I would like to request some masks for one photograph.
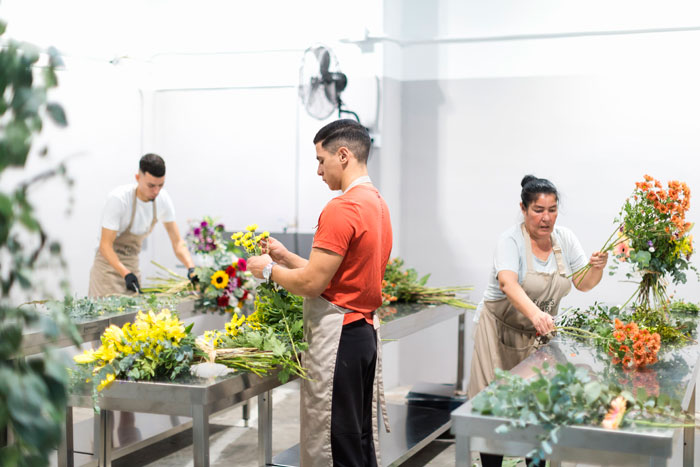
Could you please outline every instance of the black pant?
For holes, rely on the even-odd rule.
[[[377,463],[372,433],[372,410],[373,386],[377,354],[375,329],[371,325],[362,319],[343,326],[338,350],[333,383],[333,391],[331,425],[331,445],[334,466],[376,467]]]
[[[481,463],[482,467],[501,467],[503,459],[503,455],[496,455],[492,454],[480,453]],[[526,465],[529,467],[533,465],[536,467],[545,467],[547,461],[543,460],[536,464],[532,464],[532,458],[526,458]]]

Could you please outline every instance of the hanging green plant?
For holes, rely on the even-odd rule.
[[[29,195],[32,188],[44,181],[57,176],[71,183],[63,165],[38,174],[9,189],[0,189],[0,256],[3,266],[0,270],[0,432],[4,440],[13,439],[11,444],[0,443],[0,462],[4,466],[48,466],[48,456],[60,443],[65,414],[67,373],[66,362],[49,345],[45,346],[41,358],[26,358],[22,351],[23,329],[30,327],[40,329],[51,342],[66,334],[78,345],[80,338],[60,302],[49,303],[46,313],[40,313],[32,306],[17,306],[18,298],[29,299],[46,285],[37,273],[50,268],[52,278],[65,288],[64,267],[60,244],[52,240],[36,214]],[[56,68],[62,65],[55,48],[43,53],[33,46],[4,39],[6,24],[0,21],[0,167],[0,176],[8,168],[21,169],[25,166],[36,138],[47,117],[60,127],[67,124],[65,113],[60,105],[49,101],[49,90],[57,86]],[[36,151],[40,157],[47,155],[47,148]],[[46,63],[38,64],[42,55],[47,58]]]

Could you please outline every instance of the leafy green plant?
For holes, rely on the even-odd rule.
[[[394,302],[405,303],[446,304],[467,309],[475,309],[474,305],[458,297],[457,294],[472,290],[471,286],[439,287],[430,287],[426,286],[430,274],[420,277],[415,269],[411,268],[404,269],[404,260],[397,257],[391,259],[387,265],[382,284],[383,305],[387,305]]]
[[[303,299],[270,282],[263,282],[256,288],[255,312],[247,317],[234,314],[231,322],[226,324],[226,332],[216,331],[208,331],[204,336],[204,341],[198,338],[198,345],[202,351],[200,356],[206,359],[209,352],[216,349],[216,362],[243,371],[249,371],[261,376],[279,367],[278,377],[284,384],[292,374],[306,378],[306,371],[302,366],[298,354],[308,349],[308,345],[303,339]]]
[[[532,425],[540,426],[544,432],[538,437],[540,445],[527,455],[537,462],[550,455],[558,440],[561,427],[577,425],[599,426],[614,413],[609,407],[615,398],[622,397],[626,402],[626,412],[617,413],[618,419],[612,427],[639,425],[664,427],[693,426],[694,415],[683,413],[679,401],[666,395],[651,396],[639,388],[636,398],[631,392],[622,390],[616,385],[595,380],[587,369],[570,364],[557,364],[553,369],[545,362],[541,369],[533,368],[537,376],[527,380],[497,368],[494,382],[475,397],[472,402],[472,411],[484,415],[507,418],[507,422],[497,428],[496,433],[504,434],[515,429],[522,429]]]
[[[60,443],[65,412],[67,375],[66,362],[47,344],[42,355],[25,356],[22,349],[22,331],[28,327],[38,327],[51,341],[65,333],[78,345],[80,338],[60,302],[48,306],[49,313],[39,313],[34,306],[16,306],[17,298],[31,294],[42,288],[37,277],[41,270],[51,269],[52,276],[56,276],[55,269],[64,265],[60,244],[52,240],[37,217],[30,199],[30,190],[43,181],[59,175],[70,184],[63,165],[31,177],[10,190],[0,190],[0,285],[0,431],[10,435],[14,442],[0,448],[0,457],[3,465],[35,466],[48,465],[48,454]],[[66,117],[61,105],[48,101],[48,91],[57,85],[56,68],[62,63],[55,49],[49,49],[47,63],[41,67],[41,79],[34,73],[39,69],[40,51],[33,46],[3,40],[0,50],[0,175],[8,168],[20,169],[25,166],[37,134],[42,130],[44,120],[47,116],[59,126],[66,126]],[[6,24],[0,21],[0,41],[5,32]],[[38,154],[44,156],[49,152],[44,147]]]
[[[616,318],[626,322],[634,321],[641,327],[648,329],[652,333],[659,333],[662,345],[684,345],[690,342],[697,325],[697,321],[682,313],[682,309],[692,309],[692,305],[684,302],[671,302],[670,306],[672,311],[669,317],[647,310],[641,305],[631,309],[627,308],[623,309],[615,306],[610,307],[596,302],[595,304],[585,309],[579,308],[571,308],[557,318],[557,327],[575,328],[584,332],[598,335],[604,338],[597,340],[601,343],[610,339],[614,330],[612,324]]]

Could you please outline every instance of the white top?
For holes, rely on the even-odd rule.
[[[136,199],[137,206],[130,232],[134,234],[141,235],[147,233],[152,222],[153,214],[153,202],[145,202],[133,197],[136,187],[136,183],[117,187],[108,196],[102,214],[101,227],[116,231],[120,234],[124,232],[128,226],[131,216],[134,199]],[[173,203],[166,190],[162,189],[155,200],[158,222],[175,222],[175,213]]]
[[[506,296],[500,289],[497,276],[500,271],[506,270],[518,273],[518,281],[521,285],[527,271],[527,264],[525,242],[520,222],[504,232],[499,239],[494,256],[494,260],[488,284],[482,301],[477,308],[476,321],[480,313],[484,300],[490,301],[506,298]],[[565,227],[555,226],[553,232],[554,237],[561,247],[564,264],[567,275],[569,275],[585,266],[588,260],[578,239],[571,230]],[[552,273],[557,271],[556,260],[553,251],[545,262],[533,255],[533,265],[536,272]]]

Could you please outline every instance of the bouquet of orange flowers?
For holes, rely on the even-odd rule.
[[[633,296],[637,305],[646,308],[664,306],[667,302],[665,275],[670,275],[672,283],[686,283],[686,271],[692,267],[689,262],[693,252],[692,237],[689,233],[693,224],[687,222],[685,216],[690,204],[690,190],[685,183],[677,181],[669,181],[665,189],[661,182],[646,174],[643,182],[637,182],[634,192],[625,202],[618,218],[620,237],[625,238],[624,247],[615,255],[616,261],[632,263],[633,271],[641,275],[640,286]]]
[[[608,351],[613,357],[612,364],[621,364],[626,369],[634,366],[639,369],[658,362],[657,354],[660,348],[660,336],[657,332],[652,334],[648,329],[639,329],[638,325],[634,322],[624,324],[619,319],[615,319],[614,325],[615,329],[613,333],[614,340],[609,344]]]

